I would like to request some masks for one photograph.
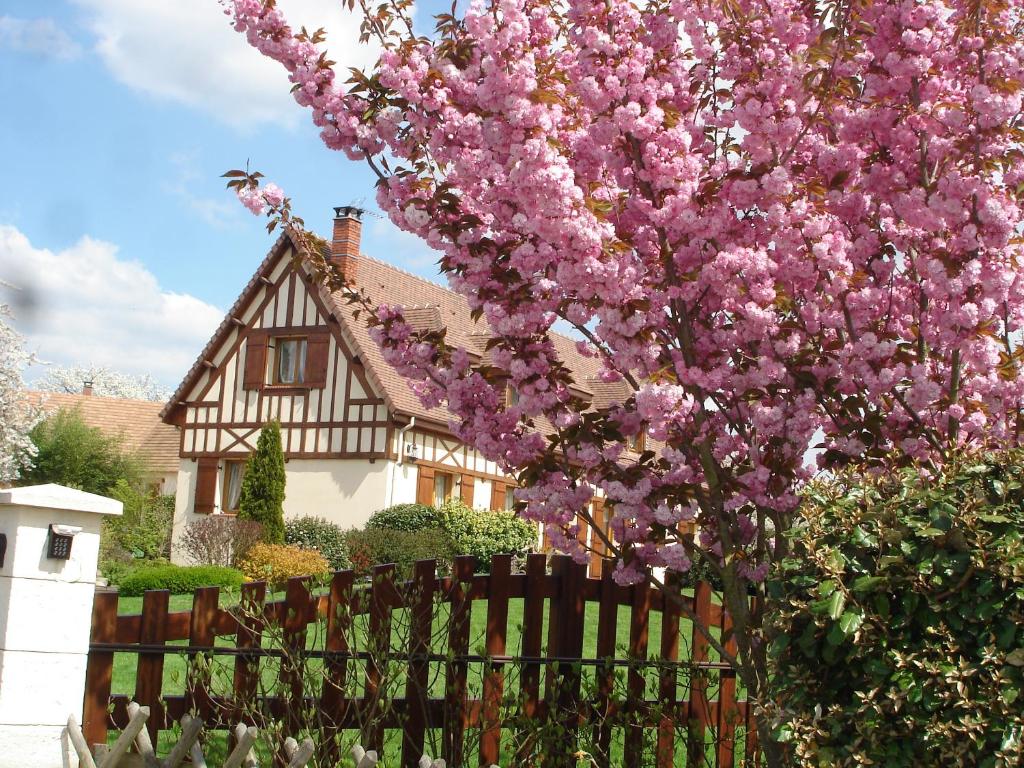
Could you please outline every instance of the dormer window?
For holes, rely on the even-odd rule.
[[[625,440],[627,449],[637,453],[642,453],[645,449],[645,432],[642,428],[636,435],[627,436]]]
[[[277,337],[272,340],[273,352],[273,361],[271,383],[275,385],[302,385],[305,381],[305,377],[307,346],[307,339],[303,337],[290,336],[288,337]]]
[[[518,404],[520,399],[520,395],[518,390],[513,384],[509,384],[506,386],[505,399],[505,405],[507,409]]]

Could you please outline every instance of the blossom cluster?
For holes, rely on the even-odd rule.
[[[260,216],[266,214],[268,208],[273,209],[280,207],[285,199],[284,191],[274,183],[268,183],[261,187],[257,184],[241,185],[236,188],[236,194],[239,200],[253,215]]]
[[[235,26],[261,52],[282,63],[328,146],[355,158],[386,159],[376,199],[394,223],[438,248],[452,284],[486,320],[494,337],[491,359],[507,376],[497,381],[472,368],[466,354],[416,333],[393,307],[381,312],[374,336],[428,404],[448,403],[460,435],[523,480],[527,513],[549,522],[557,545],[578,549],[574,526],[595,492],[614,510],[610,532],[623,554],[621,581],[638,580],[653,566],[684,571],[698,554],[756,581],[783,550],[771,535],[794,512],[812,448],[823,468],[854,460],[882,468],[893,461],[938,460],[953,447],[1020,440],[1024,309],[1022,261],[1024,2],[952,0],[854,4],[738,0],[728,3],[474,0],[459,23],[444,25],[433,39],[415,35],[399,1],[367,27],[384,49],[375,71],[342,85],[318,44],[291,29],[277,7],[254,0],[227,2]],[[576,328],[582,351],[602,361],[602,382],[620,381],[631,394],[598,418],[586,407],[552,340],[557,320]],[[641,431],[651,440],[647,454],[625,450]],[[695,541],[679,532],[690,518],[700,527]],[[520,397],[507,407],[502,392],[508,380]],[[530,426],[550,424],[550,440]]]

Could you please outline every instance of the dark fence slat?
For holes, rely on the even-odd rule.
[[[161,728],[165,727],[161,699],[164,662],[164,652],[147,652],[139,653],[136,677],[136,686],[134,700],[141,706],[150,706],[150,716],[147,722],[147,728],[154,743]],[[140,641],[144,645],[162,645],[165,640],[166,626],[170,593],[166,590],[145,591],[143,598]]]
[[[509,587],[512,559],[511,555],[494,555],[491,562],[487,611],[485,651],[488,656],[503,656],[506,652],[509,594]],[[502,699],[504,687],[504,665],[500,663],[488,663],[483,682],[483,726],[480,743],[480,764],[487,766],[498,763],[500,756],[501,732],[500,720]]]
[[[596,658],[613,660],[616,654],[618,599],[617,594],[620,588],[613,579],[614,567],[613,560],[603,560],[600,589],[596,646]],[[598,697],[595,703],[595,712],[599,719],[595,732],[595,741],[602,759],[610,761],[610,750],[612,734],[612,723],[611,698],[613,693],[615,668],[613,664],[609,663],[596,668],[597,691]]]
[[[83,708],[83,733],[89,745],[106,743],[108,726],[108,715],[107,708],[111,693],[114,653],[109,651],[98,651],[90,649],[88,656],[85,681],[85,696]],[[118,594],[114,592],[97,592],[94,597],[91,633],[91,643],[106,643],[115,642],[117,635],[117,614]]]
[[[442,756],[449,765],[461,766],[463,762],[464,738],[466,724],[468,663],[457,658],[466,654],[469,646],[471,602],[468,597],[467,592],[474,575],[475,557],[460,556],[455,559],[450,596],[451,614],[448,641],[449,652],[454,658],[446,664],[445,716],[442,746]]]
[[[239,615],[236,637],[236,648],[241,650],[254,649],[254,656],[240,655],[236,658],[233,677],[233,691],[235,704],[234,720],[242,720],[245,706],[251,706],[257,695],[259,657],[256,653],[261,646],[264,621],[263,613],[267,586],[265,582],[251,582],[243,585],[240,592]]]
[[[420,758],[424,753],[429,701],[429,662],[426,655],[431,652],[432,629],[434,610],[434,596],[437,582],[435,560],[416,562],[407,597],[410,612],[409,663],[406,686],[405,700],[408,710],[406,725],[403,731],[402,766],[417,766]]]
[[[707,671],[693,668],[689,683],[690,690],[688,712],[687,755],[692,763],[704,760],[705,748],[705,736],[710,720],[707,693]],[[693,601],[694,612],[699,622],[706,626],[710,626],[711,588],[706,582],[700,581],[695,585]],[[691,662],[696,665],[707,660],[709,643],[694,623],[692,632],[691,649]]]
[[[527,557],[526,590],[523,612],[522,647],[521,654],[526,657],[540,657],[542,646],[545,596],[549,580],[546,573],[546,556],[542,554],[532,554]],[[520,674],[524,717],[533,718],[538,715],[540,671],[542,666],[538,663],[529,662],[523,664]]]
[[[388,693],[386,677],[388,656],[391,649],[391,608],[387,597],[394,591],[394,564],[378,565],[373,569],[370,590],[369,631],[365,643],[370,656],[365,665],[365,695],[363,745],[366,749],[381,752],[383,748],[384,734],[383,720],[386,707],[385,699]]]
[[[301,705],[304,694],[303,668],[304,664],[303,654],[307,646],[308,624],[313,620],[309,579],[305,577],[289,578],[286,587],[285,609],[281,618],[281,623],[286,654],[280,665],[280,679],[283,690],[287,691],[291,701],[296,703],[289,710],[287,729],[288,735],[297,736],[304,727],[304,709]],[[282,762],[287,765],[287,760],[282,752],[278,759],[283,758]]]
[[[219,596],[219,587],[205,587],[199,589],[194,593],[189,632],[189,646],[213,649],[215,643]],[[211,681],[212,670],[210,664],[213,656],[206,654],[190,653],[187,672],[186,694],[189,699],[192,711],[204,719],[209,718],[214,710],[209,688]]]
[[[716,733],[719,766],[733,767],[735,760],[735,733],[739,715],[736,699],[737,685],[735,670],[723,668],[719,673],[720,679],[718,698],[719,702]],[[723,611],[723,617],[720,623],[725,650],[734,656],[737,652],[737,644],[733,635],[731,618],[727,612]]]
[[[324,723],[325,744],[321,745],[326,765],[337,765],[341,759],[338,732],[348,712],[345,688],[347,678],[348,660],[328,657],[324,663],[324,681],[318,708]],[[354,578],[354,573],[350,570],[335,573],[332,578],[330,590],[323,608],[326,617],[325,650],[332,652],[349,652],[349,640],[352,624],[350,608]]]
[[[662,617],[660,651],[660,659],[664,664],[659,673],[659,704],[662,710],[659,717],[656,753],[656,763],[659,768],[670,768],[674,765],[675,731],[676,718],[672,715],[677,709],[678,670],[673,664],[678,660],[680,641],[680,601],[686,598],[682,595],[678,578],[671,576],[666,578]]]
[[[647,581],[633,586],[633,599],[631,613],[628,655],[631,661],[627,676],[628,708],[628,716],[632,722],[626,729],[624,754],[625,764],[629,768],[640,765],[643,752],[643,727],[639,722],[645,717],[644,706],[646,684],[642,664],[647,661],[648,654],[651,589]]]

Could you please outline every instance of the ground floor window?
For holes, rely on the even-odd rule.
[[[244,476],[246,464],[246,460],[225,460],[224,465],[221,510],[225,513],[238,513],[242,481]]]
[[[455,482],[455,478],[453,474],[441,472],[436,472],[434,476],[434,486],[433,503],[435,507],[439,507],[452,499],[454,491]]]

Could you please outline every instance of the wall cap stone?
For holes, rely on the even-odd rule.
[[[111,515],[121,515],[123,511],[123,503],[113,499],[51,483],[40,485],[5,489],[0,491],[0,504],[49,508],[53,509]]]

